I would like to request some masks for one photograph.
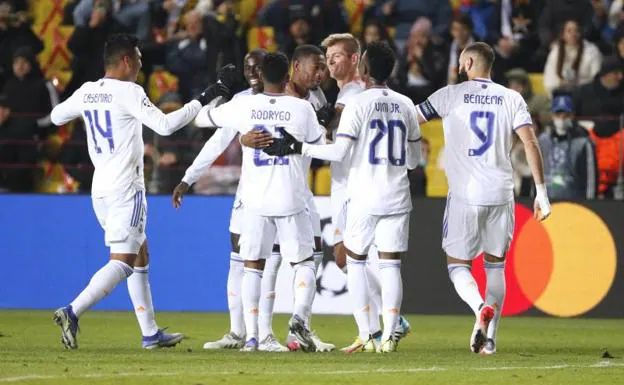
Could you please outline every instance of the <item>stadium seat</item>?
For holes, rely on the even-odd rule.
[[[421,134],[429,141],[430,149],[428,164],[426,169],[427,179],[427,196],[432,197],[445,197],[448,192],[448,187],[444,170],[440,168],[437,161],[444,144],[444,138],[442,124],[442,120],[434,120],[421,126]]]
[[[277,49],[277,44],[275,40],[275,35],[273,27],[264,26],[262,27],[253,27],[249,29],[247,36],[247,41],[249,50],[251,50],[259,48],[263,48],[270,52],[275,52]]]
[[[544,84],[544,78],[543,73],[530,73],[529,76],[529,80],[531,84],[534,94],[547,96],[548,94],[545,89]]]
[[[150,76],[148,80],[148,85],[147,87],[150,100],[157,102],[163,94],[169,92],[173,91],[177,91],[178,87],[178,78],[174,75],[167,71],[162,69],[154,71]]]
[[[314,189],[314,195],[322,195],[326,196],[330,195],[331,187],[331,172],[329,166],[323,166],[316,170],[315,176]]]

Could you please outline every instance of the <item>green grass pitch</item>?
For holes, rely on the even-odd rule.
[[[236,351],[203,351],[203,342],[221,337],[230,325],[226,314],[200,313],[158,313],[159,324],[187,334],[188,339],[175,348],[150,351],[141,350],[139,328],[131,312],[89,312],[81,319],[78,351],[67,351],[62,347],[58,328],[52,323],[52,311],[0,311],[0,384],[186,384],[190,385],[209,384],[471,384],[624,384],[624,322],[620,320],[567,319],[514,317],[503,319],[498,338],[498,355],[488,357],[469,353],[468,342],[472,324],[471,316],[408,316],[414,331],[400,343],[398,353],[386,355],[367,353],[347,355],[340,352],[326,353],[243,353]],[[341,347],[351,342],[356,330],[351,316],[313,316],[313,326],[322,338]],[[287,316],[279,315],[274,318],[274,328],[281,339],[285,337]],[[615,358],[601,358],[605,349]]]

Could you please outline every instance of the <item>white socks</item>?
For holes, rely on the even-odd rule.
[[[500,262],[492,262],[484,261],[484,265],[487,279],[486,294],[486,304],[492,306],[495,311],[494,316],[488,328],[487,334],[487,338],[496,340],[496,334],[502,311],[506,291],[505,276],[505,262],[504,260]]]
[[[396,327],[399,321],[401,302],[402,304],[403,291],[401,273],[400,269],[401,265],[401,260],[387,259],[379,259],[380,276],[381,280],[383,312],[382,314],[384,327],[382,337],[382,342],[391,338]]]
[[[230,319],[230,332],[231,332],[242,338],[245,336],[245,326],[243,312],[242,295],[241,297],[242,287],[242,282],[244,270],[244,263],[237,252],[231,252],[230,259],[230,263],[227,281],[227,296]]]
[[[269,334],[273,334],[272,323],[273,312],[276,295],[275,290],[277,275],[282,262],[282,258],[279,252],[273,252],[270,257],[266,262],[261,283],[261,295],[259,303],[259,318],[258,322],[259,328],[259,341],[263,341]]]
[[[381,286],[378,278],[376,273],[372,270],[369,264],[367,262],[367,279],[369,291],[370,304],[369,321],[371,335],[381,331],[381,326],[379,318],[382,307],[382,303]]]
[[[135,267],[133,274],[128,277],[127,282],[128,290],[135,312],[143,336],[147,337],[155,335],[158,331],[158,325],[156,323],[148,274],[149,270],[149,265],[142,267]]]
[[[294,315],[298,315],[301,319],[305,320],[308,316],[310,314],[316,290],[316,271],[314,261],[306,261],[293,265],[294,273]]]
[[[246,332],[246,339],[249,340],[252,338],[258,339],[258,325],[259,303],[263,271],[245,267],[242,282],[242,301],[244,312],[244,317]]]
[[[353,304],[353,312],[356,323],[358,327],[358,334],[363,343],[368,340],[371,332],[370,325],[370,305],[367,275],[367,264],[366,260],[357,260],[347,256],[347,285],[350,297]]]
[[[480,307],[484,302],[479,291],[477,284],[471,273],[471,269],[468,265],[462,264],[449,264],[448,266],[449,276],[458,294],[462,300],[468,304],[476,316],[479,316]]]
[[[74,313],[78,318],[88,309],[107,295],[116,287],[118,283],[130,276],[133,272],[132,267],[121,261],[115,260],[111,260],[94,274],[86,288],[74,300],[71,304]]]

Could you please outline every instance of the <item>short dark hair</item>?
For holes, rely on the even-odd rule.
[[[365,54],[369,72],[371,77],[379,83],[386,82],[392,73],[393,70],[396,63],[396,57],[394,52],[388,44],[384,42],[372,42],[366,49]]]
[[[266,49],[262,48],[257,48],[248,52],[248,55],[253,56],[260,57],[258,58],[263,58],[268,52]]]
[[[139,41],[136,36],[129,34],[113,34],[107,40],[104,49],[104,61],[106,67],[117,65],[124,56],[135,57],[136,53],[136,48],[138,47]]]
[[[486,43],[482,42],[475,42],[470,44],[465,48],[464,53],[473,53],[477,55],[482,58],[486,69],[491,69],[494,63],[495,55],[494,51],[490,45]]]
[[[452,18],[452,22],[455,22],[467,28],[472,31],[474,30],[474,26],[472,18],[469,14],[461,13]]]
[[[297,46],[293,54],[292,61],[299,61],[306,57],[324,55],[322,50],[318,46],[307,44]]]
[[[273,84],[278,84],[284,81],[288,74],[289,68],[289,62],[287,57],[284,53],[280,52],[273,53],[267,53],[262,60],[261,67],[261,71],[262,75],[266,82]]]

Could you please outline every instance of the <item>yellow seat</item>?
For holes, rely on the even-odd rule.
[[[444,137],[442,125],[442,121],[438,119],[439,120],[433,120],[422,125],[421,130],[422,135],[429,143],[430,148],[429,157],[426,170],[427,178],[427,196],[432,197],[445,197],[448,192],[448,186],[444,170],[438,167],[438,160],[444,145]]]
[[[148,94],[150,99],[156,103],[160,100],[160,97],[164,94],[168,92],[173,92],[177,91],[178,87],[178,78],[174,75],[167,71],[163,70],[155,70],[150,76],[148,80]]]
[[[251,50],[259,48],[263,48],[270,52],[275,52],[277,49],[277,44],[275,38],[275,33],[273,27],[264,26],[262,27],[253,27],[249,29],[247,36],[247,41],[249,50]]]
[[[314,191],[314,195],[322,195],[326,196],[330,195],[331,189],[331,172],[329,166],[324,166],[316,170],[315,174]]]
[[[545,89],[544,84],[544,77],[543,73],[530,73],[529,76],[529,80],[532,87],[532,89],[535,95],[541,95],[548,96],[548,94]]]

